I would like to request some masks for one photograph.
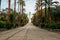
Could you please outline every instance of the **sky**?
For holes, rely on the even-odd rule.
[[[35,6],[36,0],[24,0],[25,2],[25,7],[24,7],[26,11],[26,13],[30,13],[28,12],[34,13],[35,9]],[[2,10],[8,7],[8,0],[2,0],[1,6],[1,10]],[[13,10],[14,6],[14,0],[11,0],[11,7]],[[16,9],[18,12],[18,3],[16,3],[17,7],[16,5]],[[19,0],[17,0],[17,1],[18,1]]]
[[[36,3],[35,5],[36,1],[37,0],[24,0],[25,2],[25,7],[24,7],[26,11],[26,12],[28,15],[30,11],[32,15],[34,12],[35,14],[35,7]],[[2,10],[8,7],[8,0],[2,0],[1,6],[1,10]],[[14,0],[11,0],[11,7],[13,10],[14,6]],[[17,7],[16,5],[16,9],[18,12],[18,3],[16,3]],[[58,0],[53,0],[56,1],[60,1]],[[17,1],[18,1],[19,0],[17,0]]]

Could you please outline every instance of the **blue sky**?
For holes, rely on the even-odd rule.
[[[24,0],[26,5],[25,7],[26,13],[30,13],[28,12],[34,13],[35,11],[35,6],[36,0]],[[2,0],[1,10],[2,9],[4,9],[8,7],[8,0]],[[11,7],[13,10],[14,6],[14,0],[11,0]],[[18,12],[18,3],[16,8],[17,10]],[[53,0],[56,1],[60,1],[58,0]],[[17,1],[18,1],[19,0],[17,0]]]

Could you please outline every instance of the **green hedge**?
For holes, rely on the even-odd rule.
[[[48,18],[46,22],[45,18],[46,20],[45,16],[41,16],[40,14],[42,13],[38,13],[38,16],[36,16],[36,14],[33,15],[32,19],[32,23],[37,26],[41,28],[45,28],[54,29],[60,29],[60,23],[57,22],[53,20],[51,21],[53,22],[49,23]],[[35,18],[37,17],[37,19]]]
[[[27,24],[29,20],[26,14],[20,14],[19,16],[20,20],[19,18],[20,24],[20,26],[23,26]]]
[[[60,29],[60,23],[50,23],[52,24],[46,23],[45,26],[46,28],[53,29]]]
[[[6,21],[0,21],[0,28],[11,29],[12,28],[12,24]]]
[[[25,25],[29,22],[28,18],[26,14],[20,14],[16,16],[18,16],[17,20],[18,20],[18,22],[20,22],[20,24],[18,23],[16,23],[17,21],[15,22],[15,18],[13,13],[11,13],[10,15],[10,19],[9,22],[6,18],[6,16],[0,16],[0,28],[11,29],[11,28],[15,28],[16,27],[19,26],[24,26]],[[14,23],[15,25],[16,26],[14,27]]]

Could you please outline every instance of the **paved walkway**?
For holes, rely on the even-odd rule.
[[[34,25],[31,24],[33,23],[28,23],[26,26],[22,27],[21,27],[7,31],[3,32],[0,33],[0,40],[60,40],[60,34],[54,33],[55,32],[50,32],[46,30],[42,29],[39,28],[34,26]]]

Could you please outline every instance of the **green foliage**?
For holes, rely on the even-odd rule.
[[[14,13],[13,11],[10,15],[10,22],[13,23],[15,19],[14,17],[15,17]]]
[[[20,20],[19,18],[20,24],[20,26],[23,26],[27,24],[29,20],[28,19],[27,15],[25,14],[20,14],[19,16]]]
[[[50,23],[52,24],[48,23],[47,24],[46,22],[45,27],[51,29],[56,29],[57,25],[55,22]]]
[[[60,29],[60,22],[57,22],[57,29]]]
[[[10,22],[7,21],[6,16],[0,16],[0,28],[11,29],[12,25],[11,27]]]
[[[58,8],[53,8],[52,6],[51,10],[50,15],[52,19],[52,21],[53,22],[49,23],[48,19],[48,15],[47,11],[45,16],[42,16],[40,12],[36,13],[39,15],[37,17],[35,13],[34,16],[32,18],[32,22],[34,25],[38,25],[39,27],[43,28],[56,29],[60,29],[60,23],[57,22],[60,22],[60,6],[56,7]],[[43,11],[44,11],[44,10],[43,9]],[[36,18],[37,18],[37,19],[36,20]]]
[[[58,20],[59,22],[60,18],[60,6],[57,6],[57,8],[51,8],[51,15],[53,20],[56,21]]]
[[[0,28],[11,29],[11,28],[15,28],[14,25],[15,24],[15,26],[18,26],[19,25],[19,26],[23,26],[27,24],[29,20],[26,14],[16,14],[16,17],[15,17],[13,12],[10,14],[10,20],[9,21],[6,19],[6,16],[0,16]],[[16,17],[17,17],[17,21],[16,21]],[[17,22],[17,23],[16,23]]]

